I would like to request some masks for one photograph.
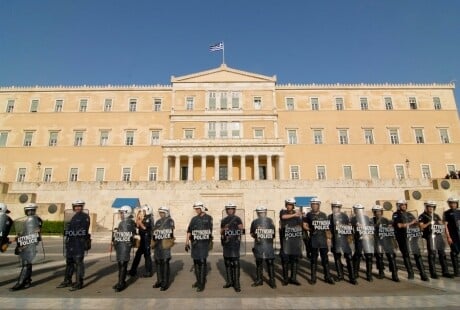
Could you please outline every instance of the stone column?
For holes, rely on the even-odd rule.
[[[189,181],[193,181],[193,155],[189,155],[188,158],[188,167],[187,180]]]
[[[227,164],[228,176],[228,180],[232,181],[233,179],[233,155],[231,154],[227,156]]]
[[[201,181],[206,181],[206,155],[202,155],[201,158]]]
[[[281,180],[285,180],[284,169],[284,156],[280,155],[278,158],[278,163],[279,179]]]
[[[246,180],[246,157],[245,155],[241,155],[240,164],[240,168],[241,180]]]
[[[273,180],[272,167],[272,155],[267,155],[267,180]]]
[[[176,155],[175,158],[175,168],[174,173],[175,171],[174,180],[174,181],[178,181],[180,178],[180,155]]]
[[[254,180],[259,180],[259,155],[254,155]]]
[[[168,181],[169,179],[169,157],[167,156],[163,156],[163,181]]]
[[[219,180],[219,155],[214,155],[214,180]]]

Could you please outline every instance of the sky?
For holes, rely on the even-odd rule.
[[[460,0],[317,0],[181,0],[0,0],[0,86],[71,85],[170,84],[171,76],[180,76],[218,67],[222,62],[222,52],[209,52],[209,45],[223,41],[225,46],[225,63],[232,68],[270,76],[276,75],[278,83],[448,83],[452,81],[460,86]],[[456,89],[457,106],[460,106],[460,90]]]

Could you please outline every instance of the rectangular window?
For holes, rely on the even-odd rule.
[[[161,111],[162,101],[162,99],[160,98],[154,98],[153,110],[156,112],[157,112]]]
[[[441,141],[441,143],[446,144],[450,143],[450,137],[449,139],[448,129],[446,128],[440,128],[439,130]]]
[[[324,166],[317,166],[316,169],[317,167],[316,171],[318,181],[319,180],[325,180],[326,178],[326,167]]]
[[[259,166],[259,180],[266,180],[267,178],[267,168],[268,167],[260,165],[262,166]]]
[[[96,176],[95,181],[98,182],[102,182],[104,181],[105,169],[103,168],[96,168]]]
[[[100,146],[106,146],[108,144],[109,132],[110,131],[100,131]]]
[[[221,122],[220,125],[220,137],[222,138],[226,138],[228,137],[227,124],[226,122]]]
[[[232,133],[232,138],[240,138],[240,122],[233,122],[231,123],[232,129],[231,127]]]
[[[456,167],[456,165],[454,164],[447,164],[446,166],[448,174],[450,174],[452,172],[456,173],[457,172]]]
[[[222,92],[221,94],[220,92],[220,109],[223,110],[227,110],[227,94],[226,92]]]
[[[290,111],[293,111],[294,109],[294,98],[287,98],[285,99],[286,103],[286,109]]]
[[[32,145],[33,133],[32,131],[26,131],[24,137],[24,141],[23,145],[26,146],[30,146]]]
[[[82,146],[83,140],[83,131],[76,131],[75,133],[74,142],[74,146]]]
[[[24,182],[26,177],[26,168],[19,168],[18,171],[17,178],[17,182]]]
[[[368,98],[364,97],[361,97],[360,100],[360,104],[361,110],[368,110],[369,106],[368,108]]]
[[[193,129],[185,129],[184,132],[184,138],[187,139],[193,139],[193,135],[194,131]]]
[[[107,98],[106,100],[105,98],[104,105],[104,112],[108,112],[112,111],[112,108],[113,100],[109,98]]]
[[[63,103],[65,102],[61,99],[57,99],[55,102],[55,112],[62,112],[63,108]]]
[[[236,92],[233,92],[232,95],[232,109],[239,109],[240,107],[240,93]]]
[[[300,178],[299,166],[295,165],[296,166],[290,166],[290,174],[291,180],[299,180]]]
[[[48,183],[52,181],[52,168],[46,168],[44,169],[43,182]]]
[[[416,143],[419,144],[424,144],[425,142],[424,143],[424,138],[423,129],[419,128],[415,128],[417,129],[414,129]]]
[[[409,103],[410,109],[415,110],[417,109],[417,102],[415,97],[409,97]]]
[[[130,99],[129,102],[129,112],[136,112],[137,108],[137,99]]]
[[[335,98],[336,110],[344,110],[344,102],[343,98]]]
[[[0,147],[5,147],[7,142],[8,134],[8,132],[0,132]]]
[[[149,167],[149,173],[148,177],[149,181],[157,181],[158,173],[158,168],[156,167]]]
[[[346,129],[343,129],[339,130],[339,144],[347,144],[349,143],[348,138],[348,130]]]
[[[190,111],[194,110],[194,97],[187,97],[186,100],[186,110]]]
[[[390,142],[392,144],[399,144],[399,138],[398,129],[391,129],[389,130]]]
[[[379,179],[379,171],[378,166],[374,165],[370,165],[369,168],[370,175],[371,179]]]
[[[69,181],[72,182],[77,182],[78,180],[78,168],[70,168]]]
[[[49,146],[57,146],[58,138],[58,132],[50,132],[49,135]]]
[[[129,182],[131,179],[131,168],[127,167],[125,167],[124,166],[123,171],[122,181]]]
[[[344,179],[350,179],[354,178],[352,176],[352,167],[348,165],[344,166],[343,167],[343,171]]]
[[[215,139],[216,137],[216,122],[208,122],[208,138],[211,139]]]
[[[297,130],[288,130],[288,144],[296,144],[298,143],[297,138]]]
[[[7,104],[6,113],[12,113],[14,109],[15,100],[11,100],[11,99],[7,101]]]
[[[364,129],[365,141],[366,144],[374,144],[374,140],[373,131],[372,129]]]
[[[323,144],[323,134],[321,129],[315,129],[314,131],[313,129],[314,139],[314,144]]]
[[[254,109],[259,110],[261,109],[262,103],[262,98],[260,97],[254,97],[253,100]]]
[[[30,108],[30,112],[37,112],[38,110],[39,100],[37,99],[33,99],[31,102]]]
[[[437,110],[441,110],[442,108],[441,102],[439,97],[433,97],[433,101],[434,109]]]
[[[393,106],[392,99],[391,97],[385,97],[384,99],[385,105],[385,109],[388,110],[393,110]]]
[[[311,98],[310,99],[311,109],[315,111],[319,110],[319,99],[317,97],[313,97]]]
[[[151,133],[151,145],[159,145],[160,143],[160,130],[152,130]]]
[[[86,99],[81,99],[80,102],[79,108],[79,112],[86,112],[88,103],[88,100]]]
[[[209,104],[208,103],[209,110],[216,110],[216,93],[214,92],[209,92],[209,100],[208,98]]]
[[[404,165],[397,165],[395,166],[396,178],[400,180],[406,179],[405,178],[405,172]]]
[[[264,135],[264,130],[262,129],[254,129],[254,138],[257,139],[263,139]]]
[[[228,180],[228,167],[226,166],[220,166],[219,169],[219,180]]]
[[[129,146],[134,145],[134,131],[128,130],[130,131],[126,131],[125,138],[125,145]]]
[[[427,179],[431,179],[431,175],[430,166],[426,164],[422,164],[421,167],[422,178]]]

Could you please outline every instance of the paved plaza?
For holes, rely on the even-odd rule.
[[[173,247],[173,258],[171,262],[171,287],[166,291],[162,292],[151,287],[156,279],[156,274],[151,278],[131,278],[127,289],[116,294],[112,288],[117,281],[117,269],[116,262],[110,260],[110,233],[94,235],[93,248],[86,257],[85,287],[81,291],[71,292],[66,289],[55,288],[63,279],[65,261],[62,255],[62,237],[45,237],[44,242],[47,253],[43,262],[35,265],[32,276],[33,286],[26,290],[10,292],[9,288],[15,284],[19,271],[19,263],[12,244],[7,252],[0,255],[0,309],[130,309],[144,307],[159,309],[325,309],[363,309],[408,308],[457,309],[460,302],[460,278],[432,280],[428,282],[421,282],[417,274],[415,280],[408,281],[404,270],[399,271],[400,283],[391,282],[387,267],[385,279],[368,282],[361,278],[356,286],[343,281],[334,285],[329,285],[322,281],[322,274],[320,269],[318,282],[314,287],[307,282],[310,276],[309,265],[303,257],[298,279],[302,286],[281,286],[281,270],[278,260],[276,269],[277,277],[277,289],[271,289],[265,281],[263,286],[251,287],[255,270],[254,260],[248,244],[246,255],[241,258],[241,280],[242,292],[236,293],[232,288],[224,289],[224,264],[220,246],[215,242],[215,247],[208,260],[209,271],[207,285],[204,292],[198,293],[191,286],[195,280],[190,255],[184,251],[184,244],[179,242]],[[143,273],[143,259],[138,273]],[[400,268],[402,263],[398,261]]]

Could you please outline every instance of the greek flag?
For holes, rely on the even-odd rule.
[[[209,49],[212,52],[222,50],[224,50],[224,43],[222,42],[220,42],[216,44],[210,46]]]

